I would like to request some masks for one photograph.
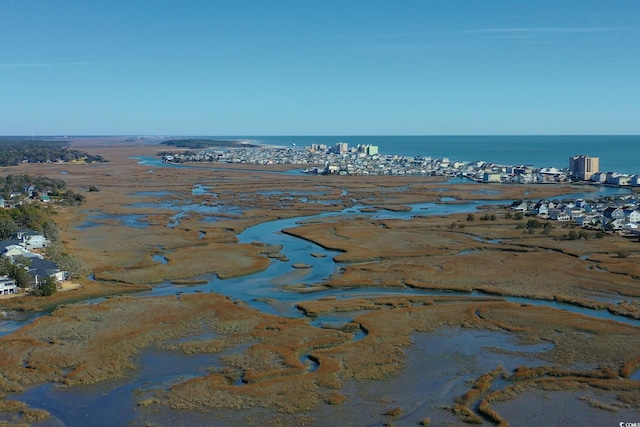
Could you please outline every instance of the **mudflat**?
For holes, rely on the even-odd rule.
[[[90,139],[73,144],[109,160],[106,164],[45,164],[3,169],[2,174],[34,173],[61,178],[88,198],[83,207],[59,209],[56,219],[66,249],[87,263],[96,280],[82,280],[80,289],[56,294],[52,299],[29,297],[0,301],[3,310],[59,307],[0,340],[0,392],[6,421],[29,423],[62,416],[37,400],[21,401],[22,394],[42,384],[56,384],[64,391],[135,378],[140,357],[156,352],[170,352],[180,362],[196,355],[212,357],[208,369],[177,377],[167,386],[137,386],[124,404],[131,406],[122,421],[139,425],[170,420],[204,424],[203,411],[226,425],[279,425],[286,423],[349,425],[383,423],[438,425],[463,422],[523,425],[518,408],[525,414],[547,397],[574,392],[569,404],[598,419],[619,421],[639,410],[637,369],[640,364],[640,335],[633,319],[640,318],[637,242],[613,235],[583,240],[563,239],[570,229],[556,222],[548,232],[527,233],[505,208],[489,201],[553,197],[585,190],[579,186],[491,186],[492,191],[478,192],[478,184],[448,184],[438,177],[321,177],[279,173],[284,167],[197,164],[179,168],[138,162],[166,149],[154,143]],[[282,231],[335,251],[339,269],[320,282],[286,285],[288,292],[305,291],[305,300],[295,303],[296,318],[264,313],[239,300],[196,290],[211,278],[243,277],[267,269],[271,263],[289,263],[293,278],[310,269],[286,258],[279,248],[260,241],[238,244],[237,234],[258,223],[335,212]],[[371,219],[366,211],[406,211],[409,204],[440,201],[444,194],[454,203],[485,199],[488,205],[470,221],[466,214],[418,215],[408,219]],[[178,296],[117,296],[172,283],[187,283]],[[614,321],[533,303],[548,301],[619,316]],[[321,293],[357,289],[362,295],[333,296]],[[111,297],[96,304],[70,304],[100,296]],[[472,355],[459,347],[485,341]],[[365,206],[347,218],[337,214],[355,206]],[[508,297],[524,297],[520,302],[507,301]],[[485,211],[495,219],[480,220]],[[409,379],[422,377],[429,385]],[[397,292],[379,296],[378,290]],[[448,295],[427,294],[445,290]]]

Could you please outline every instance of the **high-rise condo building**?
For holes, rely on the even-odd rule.
[[[569,162],[569,171],[570,175],[576,179],[581,180],[589,180],[595,173],[599,172],[599,157],[592,157],[584,155],[579,155],[570,157]]]

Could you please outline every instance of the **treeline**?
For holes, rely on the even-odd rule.
[[[99,155],[93,155],[88,153],[70,149],[64,141],[17,140],[5,139],[0,139],[0,166],[15,166],[25,162],[30,163],[36,163],[82,161],[89,163],[108,161]]]
[[[19,229],[30,229],[41,233],[49,240],[56,240],[58,236],[58,231],[52,219],[54,212],[50,209],[34,205],[22,205],[11,209],[0,209],[0,240],[10,239]]]
[[[45,193],[49,193],[53,195],[57,195],[67,188],[66,182],[60,179],[51,178],[43,176],[34,176],[27,174],[24,175],[8,175],[5,177],[0,177],[0,195],[7,200],[10,198],[12,193],[22,193],[26,191],[30,188],[34,188],[36,192]]]
[[[236,140],[219,140],[198,138],[200,139],[176,139],[164,141],[160,145],[164,145],[183,148],[196,149],[205,149],[215,147],[231,148],[232,147],[257,147],[258,145],[247,144]]]
[[[82,204],[86,199],[86,197],[67,188],[67,184],[63,180],[51,178],[43,176],[32,176],[28,175],[8,175],[5,177],[0,177],[0,197],[4,198],[6,203],[15,203],[16,197],[18,200],[28,198],[35,199],[42,195],[50,196],[51,202],[66,206],[74,206]]]

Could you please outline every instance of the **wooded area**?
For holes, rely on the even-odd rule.
[[[67,143],[63,141],[31,140],[9,139],[0,139],[0,166],[16,166],[22,163],[37,163],[60,162],[83,161],[88,163],[108,161],[99,155],[94,155],[76,150],[69,149]]]

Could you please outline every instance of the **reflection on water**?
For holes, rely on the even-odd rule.
[[[424,418],[430,418],[433,425],[461,425],[460,419],[445,407],[451,405],[454,399],[466,393],[470,387],[469,382],[501,365],[508,370],[521,366],[537,366],[545,364],[537,355],[554,349],[551,343],[520,345],[513,336],[506,333],[458,328],[443,328],[430,333],[416,333],[411,336],[413,343],[406,353],[407,357],[405,367],[390,378],[383,381],[367,380],[347,383],[344,391],[351,397],[342,404],[339,413],[326,405],[312,414],[320,419],[331,419],[336,421],[336,425],[346,425],[357,420],[359,425],[380,425],[380,415],[390,408],[402,407],[404,415],[394,420],[394,425],[418,426]]]
[[[74,228],[80,230],[85,230],[89,228],[96,227],[104,225],[104,221],[115,221],[123,226],[135,228],[147,228],[150,224],[143,220],[148,216],[140,214],[127,214],[115,215],[100,213],[95,213],[88,216],[86,221]]]
[[[413,334],[414,345],[407,349],[407,367],[387,381],[349,382],[345,392],[351,396],[337,411],[326,404],[308,414],[322,420],[331,419],[337,425],[357,421],[359,425],[378,423],[382,412],[390,406],[403,405],[406,414],[399,422],[414,425],[427,416],[434,422],[459,424],[459,419],[443,408],[469,389],[468,381],[501,365],[510,370],[520,365],[531,366],[544,364],[537,356],[553,349],[551,343],[523,345],[506,333],[450,328],[427,334]],[[211,278],[206,285],[187,287],[164,284],[141,296],[199,292],[214,292],[247,302],[255,309],[282,316],[303,317],[295,306],[297,302],[331,296],[339,299],[385,295],[452,295],[446,292],[399,289],[340,289],[307,294],[284,291],[273,278],[283,277],[292,271],[292,264],[303,263],[312,266],[300,278],[300,283],[312,285],[322,281],[341,267],[331,259],[338,253],[324,249],[313,243],[279,232],[283,229],[295,227],[301,220],[337,220],[356,217],[409,219],[418,214],[441,215],[474,211],[481,205],[506,203],[502,201],[483,201],[458,204],[424,203],[412,205],[409,212],[382,211],[360,212],[361,206],[355,206],[338,213],[328,213],[302,218],[278,220],[251,227],[237,237],[241,243],[259,242],[283,246],[282,252],[289,262],[273,260],[267,270],[246,277],[224,280]],[[157,408],[151,409],[135,406],[140,399],[178,383],[221,367],[220,356],[244,349],[237,348],[215,355],[187,355],[178,351],[147,349],[135,361],[138,368],[131,378],[103,382],[93,386],[63,389],[48,384],[30,389],[17,398],[35,406],[55,414],[49,425],[125,425],[130,422],[151,423],[165,425],[188,421],[203,425],[202,415]],[[132,207],[157,207],[179,211],[172,219],[175,224],[184,213],[243,212],[231,207],[196,204],[179,205],[171,201],[158,204],[137,204]],[[534,305],[543,305],[605,319],[611,319],[639,326],[640,322],[615,316],[605,311],[596,311],[553,302],[531,300],[524,298],[504,298],[510,301]],[[146,227],[143,215],[112,216],[95,214],[82,227],[98,226],[100,220],[116,220],[130,227]],[[313,319],[312,325],[338,327],[348,322],[361,312],[335,313]],[[494,408],[518,425],[520,407],[511,402],[503,402]],[[566,409],[563,405],[550,405],[545,399],[544,407],[550,411],[549,421],[563,415]],[[526,408],[539,409],[537,393],[526,398]],[[311,371],[317,368],[317,363],[305,354],[300,359]],[[2,331],[10,331],[20,320],[2,322]],[[616,194],[622,189],[601,186],[602,193]],[[566,198],[597,197],[598,193],[580,193]],[[354,341],[365,338],[364,330],[354,333]],[[168,261],[163,255],[155,255],[153,260],[163,263]],[[578,415],[582,423],[596,419]],[[247,412],[255,415],[268,410],[257,409]],[[390,395],[398,403],[388,404]],[[574,396],[569,405],[578,405]],[[611,420],[611,414],[605,414],[607,422]],[[209,191],[204,186],[196,191]],[[552,396],[563,396],[561,391]],[[226,411],[215,411],[217,416]],[[237,418],[243,415],[233,412]],[[190,339],[205,339],[201,336]]]
[[[639,417],[636,411],[617,405],[611,405],[615,402],[610,394],[595,388],[589,388],[584,390],[558,391],[549,391],[535,390],[523,394],[519,399],[493,403],[492,407],[514,426],[523,425],[532,425],[531,421],[535,420],[535,425],[542,426],[562,425],[567,426],[614,426],[621,425],[622,421],[637,422]],[[601,403],[609,406],[611,410],[596,409],[588,402]]]

